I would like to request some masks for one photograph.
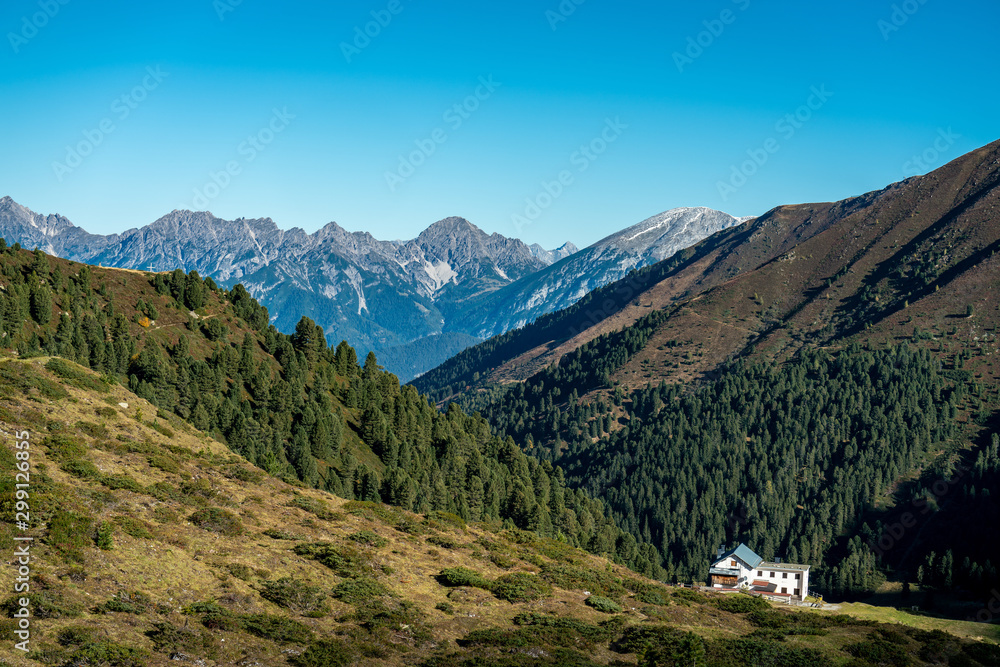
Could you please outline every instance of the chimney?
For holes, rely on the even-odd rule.
[[[718,548],[717,553],[717,559],[721,559],[726,550],[724,544]]]
[[[781,557],[777,557],[776,559],[776,563],[779,564],[783,563],[782,562],[782,558]]]

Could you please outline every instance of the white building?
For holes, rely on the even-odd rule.
[[[745,589],[751,592],[775,597],[804,600],[808,595],[809,565],[765,561],[748,547],[741,543],[734,549],[727,551],[720,549],[709,571],[711,587],[725,589]]]

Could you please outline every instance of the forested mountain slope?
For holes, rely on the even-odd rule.
[[[456,407],[442,415],[411,387],[401,387],[394,376],[380,369],[373,354],[360,366],[353,349],[345,343],[328,348],[321,328],[303,317],[292,337],[278,332],[268,321],[268,313],[240,286],[226,291],[193,273],[148,274],[90,267],[13,247],[0,250],[3,287],[0,297],[4,347],[20,356],[59,355],[123,380],[140,397],[212,434],[268,473],[300,480],[307,486],[323,488],[345,498],[387,502],[409,510],[454,512],[466,520],[496,519],[602,553],[616,553],[640,570],[658,573],[656,551],[623,533],[604,515],[601,504],[565,486],[561,471],[524,454],[513,440],[497,438],[483,418],[466,415]]]
[[[1000,463],[995,448],[997,397],[996,288],[1000,283],[1000,187],[1000,142],[980,149],[928,175],[840,203],[779,207],[744,227],[727,230],[676,256],[595,293],[572,308],[468,350],[417,383],[439,401],[455,396],[466,409],[481,412],[503,434],[525,439],[536,455],[566,468],[568,479],[602,497],[622,525],[660,548],[666,569],[680,579],[701,579],[704,562],[721,542],[749,541],[767,557],[798,558],[815,564],[817,587],[832,595],[862,595],[876,589],[885,576],[977,597],[998,583],[995,535],[975,525],[1000,519],[993,499],[1000,490]],[[921,519],[902,532],[892,527],[915,514]]]
[[[972,152],[929,174],[893,184],[883,190],[835,203],[781,206],[747,224],[722,231],[667,260],[644,269],[592,293],[571,308],[543,317],[533,324],[470,348],[417,380],[414,385],[439,399],[477,384],[525,379],[591,339],[629,326],[653,310],[666,310],[669,315],[651,345],[617,376],[630,386],[643,386],[649,379],[641,364],[670,364],[668,371],[653,373],[675,379],[700,377],[731,357],[759,352],[766,357],[788,355],[805,345],[832,345],[849,336],[883,341],[913,334],[913,328],[955,333],[963,341],[983,342],[983,334],[997,323],[996,307],[988,302],[997,272],[996,252],[1000,239],[1000,141]],[[670,340],[669,354],[656,349]]]

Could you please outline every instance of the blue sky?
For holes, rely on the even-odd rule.
[[[411,238],[437,219],[460,214],[486,230],[553,247],[569,239],[582,246],[670,207],[704,205],[739,215],[757,215],[778,204],[841,199],[929,170],[1000,137],[995,44],[1000,8],[995,2],[964,0],[853,1],[816,3],[734,0],[688,3],[549,0],[484,3],[419,0],[368,0],[349,3],[216,0],[128,3],[75,0],[7,0],[0,9],[0,95],[5,123],[0,192],[41,213],[61,213],[92,232],[109,233],[143,225],[176,208],[206,209],[223,218],[270,216],[282,227],[314,230],[330,221],[386,239]]]

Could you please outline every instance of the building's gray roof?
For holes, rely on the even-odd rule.
[[[761,569],[808,571],[811,566],[807,564],[783,563],[778,563],[761,561],[757,567]]]

